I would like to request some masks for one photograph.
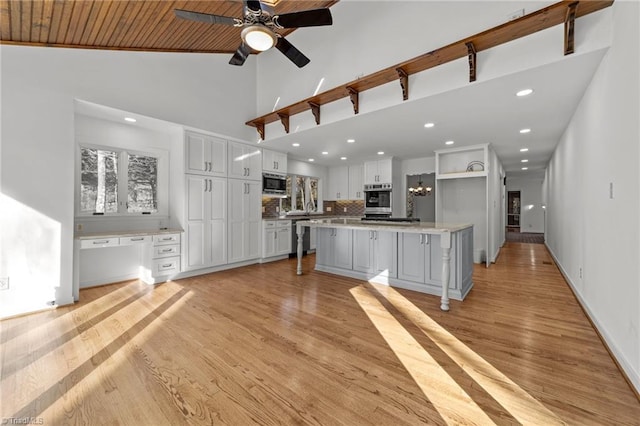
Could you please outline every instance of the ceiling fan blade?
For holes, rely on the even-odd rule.
[[[332,16],[330,10],[327,8],[322,8],[320,9],[315,9],[297,12],[288,13],[274,16],[273,21],[283,28],[292,28],[317,26],[332,25]]]
[[[230,17],[209,14],[177,9],[174,10],[176,16],[180,18],[195,21],[208,23],[212,24],[235,25],[238,20],[234,18]]]
[[[295,64],[300,68],[304,67],[306,65],[310,62],[310,59],[308,58],[283,37],[279,37],[275,47],[291,60]]]
[[[234,54],[229,62],[229,64],[238,66],[242,66],[245,62],[250,53],[250,49],[243,41]]]

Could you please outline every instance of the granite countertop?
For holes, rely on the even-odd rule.
[[[163,228],[165,229],[149,230],[139,230],[117,231],[110,231],[86,233],[76,233],[74,236],[75,239],[83,240],[84,239],[103,238],[128,237],[143,236],[165,234],[181,233],[185,231],[180,228]]]
[[[339,228],[343,228],[377,230],[383,230],[397,232],[428,233],[438,234],[446,232],[457,232],[472,227],[472,224],[459,224],[447,223],[425,222],[396,222],[374,221],[368,221],[353,217],[341,218],[333,217],[335,218],[325,218],[311,219],[297,222],[298,225],[310,227]]]
[[[359,220],[362,216],[349,216],[331,215],[320,213],[313,213],[306,215],[302,214],[285,216],[271,217],[263,217],[262,220],[286,221],[291,220],[299,221],[304,220],[312,220],[320,218],[322,219],[333,218],[342,218],[355,219]]]

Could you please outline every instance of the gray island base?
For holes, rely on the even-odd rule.
[[[473,286],[473,224],[413,223],[381,222],[349,218],[298,220],[296,230],[298,238],[297,259],[297,274],[302,275],[303,236],[306,228],[316,228],[316,270],[436,295],[441,295],[441,310],[449,311],[449,298],[462,301]]]

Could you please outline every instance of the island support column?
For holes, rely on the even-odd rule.
[[[442,289],[441,306],[441,310],[445,311],[449,311],[449,295],[448,295],[450,276],[450,263],[451,241],[451,232],[445,232],[441,234],[440,240],[442,251]]]
[[[296,224],[297,242],[297,275],[302,275],[302,265],[303,247],[303,243],[304,227],[298,223]]]

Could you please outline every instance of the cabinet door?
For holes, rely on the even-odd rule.
[[[372,250],[373,246],[372,242],[373,240],[373,231],[367,230],[353,230],[353,270],[369,273],[369,272],[373,272],[373,266],[372,262],[373,256]]]
[[[377,165],[378,173],[378,182],[383,183],[392,183],[392,159],[390,158],[388,159],[378,160],[378,167]]]
[[[263,252],[262,257],[265,258],[271,257],[275,255],[277,251],[276,246],[277,242],[277,231],[274,227],[269,229],[265,229],[263,233]]]
[[[226,176],[226,156],[227,143],[225,140],[209,136],[191,132],[185,133],[186,145],[186,172],[191,173],[213,175]]]
[[[398,278],[400,279],[422,283],[425,281],[425,270],[424,261],[425,257],[424,238],[423,234],[407,233],[398,233]]]
[[[245,259],[255,259],[259,258],[261,254],[262,202],[262,186],[261,182],[251,181],[247,181],[247,193],[245,197],[246,211],[246,224]]]
[[[345,269],[352,269],[353,267],[352,259],[353,255],[352,250],[352,230],[350,229],[336,228],[334,234],[334,246],[333,253],[335,257],[334,260],[334,266]]]
[[[369,184],[378,183],[378,161],[370,161],[364,163],[364,183]]]
[[[243,180],[232,179],[228,179],[228,259],[229,263],[244,260],[245,243],[248,239],[247,232],[245,225],[248,218],[245,204],[245,198],[247,191],[247,182]]]
[[[398,233],[389,231],[375,231],[374,238],[374,272],[379,275],[393,278],[397,278],[398,274],[397,270],[398,254]]]
[[[338,167],[330,168],[328,174],[329,178],[328,193],[328,200],[346,200],[349,196],[349,189],[348,182],[349,176],[348,167],[344,166],[342,167]]]
[[[207,241],[210,253],[208,261],[210,267],[227,263],[227,180],[222,178],[212,178],[209,178],[209,202],[207,219],[209,223],[209,237]]]
[[[211,137],[209,137],[210,148],[208,158],[210,163],[209,168],[210,174],[215,175],[222,176],[226,176],[227,172],[227,142],[222,139]]]
[[[288,254],[292,251],[290,250],[291,242],[291,227],[283,227],[277,229],[276,248],[276,254]],[[308,229],[305,231],[307,232],[310,230]]]
[[[186,252],[185,269],[196,269],[205,267],[207,263],[206,242],[207,237],[206,224],[206,215],[205,208],[208,204],[206,200],[209,196],[208,191],[208,178],[203,176],[187,175],[186,182],[187,187],[186,214]]]
[[[288,162],[288,158],[286,153],[275,153],[274,156],[276,166],[276,170],[274,170],[278,173],[285,174],[287,173]]]
[[[228,173],[229,177],[239,178],[244,179],[247,177],[247,170],[245,162],[245,145],[233,142],[229,142],[228,147]]]
[[[316,263],[320,265],[332,266],[331,256],[333,252],[332,242],[334,229],[332,228],[317,228],[316,233],[317,244],[316,247]]]
[[[364,198],[363,188],[364,184],[364,176],[363,165],[362,164],[356,165],[349,166],[348,170],[349,174],[348,178],[349,186],[349,193],[348,198],[351,200],[363,200]]]
[[[247,168],[248,172],[246,179],[257,181],[262,181],[262,153],[261,149],[253,146],[245,145],[245,164]]]

